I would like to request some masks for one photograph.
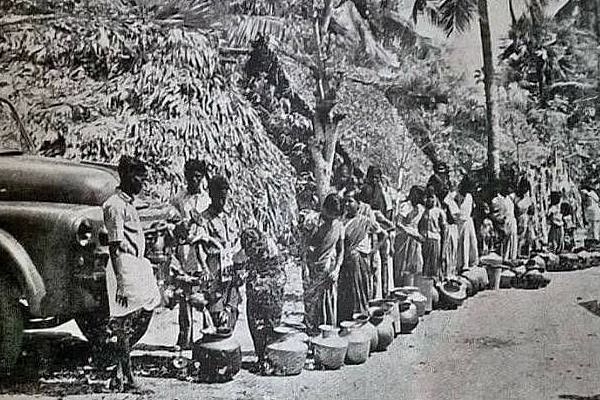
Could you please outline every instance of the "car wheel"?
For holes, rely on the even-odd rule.
[[[21,308],[17,299],[11,296],[11,291],[9,283],[0,277],[0,376],[6,376],[12,374],[16,363],[21,351],[23,339],[23,332],[24,322]]]

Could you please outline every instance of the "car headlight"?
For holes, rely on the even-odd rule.
[[[91,222],[87,219],[83,219],[78,223],[76,233],[76,241],[80,246],[85,247],[90,243],[92,239],[93,229]]]

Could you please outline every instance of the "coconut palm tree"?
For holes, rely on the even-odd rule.
[[[494,65],[487,0],[416,0],[413,9],[413,17],[415,21],[420,14],[427,13],[434,24],[441,27],[448,36],[456,32],[463,32],[469,28],[474,19],[478,17],[479,21],[483,61],[483,78],[486,108],[486,122],[489,179],[495,179],[499,177],[500,169],[497,131],[497,122],[495,112],[494,87]]]
[[[596,42],[600,47],[600,1],[596,0],[561,0],[560,5],[554,14],[554,17],[558,22],[573,21],[577,28],[593,32],[596,38]],[[600,121],[600,102],[597,98],[595,102],[596,108],[596,119]],[[600,52],[597,55],[597,67],[599,73],[600,71]],[[600,78],[597,83],[597,95],[600,96]]]

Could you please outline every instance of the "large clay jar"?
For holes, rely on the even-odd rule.
[[[464,270],[459,278],[465,284],[467,289],[467,295],[472,296],[479,292],[479,281],[476,274],[476,271],[472,269]]]
[[[444,304],[451,308],[457,307],[461,305],[467,297],[465,285],[460,280],[454,279],[443,281],[439,286],[441,300]]]
[[[494,266],[486,266],[486,270],[488,275],[489,280],[489,284],[488,288],[492,290],[499,290],[500,288],[500,282],[503,269],[502,266],[492,265]]]
[[[379,307],[385,310],[389,309],[389,314],[393,322],[394,334],[397,335],[399,334],[401,329],[400,312],[399,307],[400,301],[395,297],[391,297],[385,299],[369,301],[369,307]]]
[[[192,358],[200,363],[199,372],[199,378],[203,381],[211,383],[229,381],[240,371],[242,363],[242,357],[240,344],[232,337],[232,331],[228,328],[219,328],[216,334],[205,334],[202,339],[194,343]]]
[[[279,337],[274,343],[267,345],[265,356],[271,368],[271,374],[279,376],[287,376],[300,374],[305,364],[308,350],[308,346],[305,342],[307,338],[305,334],[293,328],[281,326],[274,329]]]
[[[418,324],[419,322],[418,314],[416,306],[409,300],[406,300],[400,303],[401,332],[404,334],[408,334],[412,332]]]
[[[543,273],[536,269],[530,269],[524,274],[523,279],[523,287],[526,289],[537,289],[544,285],[545,281]]]
[[[393,288],[390,292],[392,297],[396,299],[401,303],[407,300],[408,299],[408,295],[404,288],[400,287],[401,288]]]
[[[425,314],[426,309],[427,299],[423,294],[421,294],[418,287],[411,286],[407,286],[402,288],[408,296],[408,299],[414,303],[417,308],[418,316],[421,317]]]
[[[387,304],[391,306],[390,315],[393,321],[394,336],[400,334],[401,330],[400,309],[399,306],[401,301],[394,297],[389,298],[385,299]]]
[[[432,307],[433,309],[437,309],[439,306],[439,293],[438,289],[434,286],[432,289],[431,296],[432,294]]]
[[[347,340],[348,346],[345,358],[345,364],[361,364],[365,362],[369,356],[371,339],[369,335],[361,329],[360,325],[353,321],[343,321],[340,325],[342,329],[339,336]]]
[[[472,269],[476,271],[476,275],[479,283],[479,290],[485,290],[489,285],[489,279],[487,269],[483,267],[482,267],[477,266]]]
[[[334,370],[343,366],[348,346],[348,341],[338,335],[338,329],[330,325],[322,325],[318,327],[321,331],[321,335],[312,339],[314,360],[317,367]]]
[[[385,351],[388,347],[393,341],[394,337],[393,321],[390,315],[390,307],[386,310],[378,307],[374,307],[370,308],[371,314],[370,320],[373,325],[377,328],[378,336],[378,345],[375,351]]]
[[[504,289],[513,287],[511,283],[513,279],[516,275],[512,270],[506,269],[502,271],[500,279],[500,288]]]
[[[364,314],[357,313],[353,315],[353,320],[356,324],[358,329],[365,333],[370,339],[370,352],[375,352],[378,345],[378,333],[377,329],[369,320],[369,316]]]

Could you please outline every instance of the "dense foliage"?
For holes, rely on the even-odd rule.
[[[2,3],[4,17],[0,34],[0,93],[15,103],[43,153],[96,161],[115,162],[122,153],[133,153],[147,160],[152,168],[152,193],[165,200],[182,185],[182,169],[185,159],[196,157],[207,159],[220,172],[229,176],[233,184],[235,205],[239,206],[244,222],[258,221],[280,233],[288,228],[296,213],[293,169],[279,149],[269,140],[258,115],[238,89],[238,74],[224,73],[218,51],[218,39],[211,31],[185,27],[204,24],[190,18],[193,13],[181,18],[178,8],[168,2],[161,6],[132,6],[121,2],[69,3],[57,2],[10,1]]]

